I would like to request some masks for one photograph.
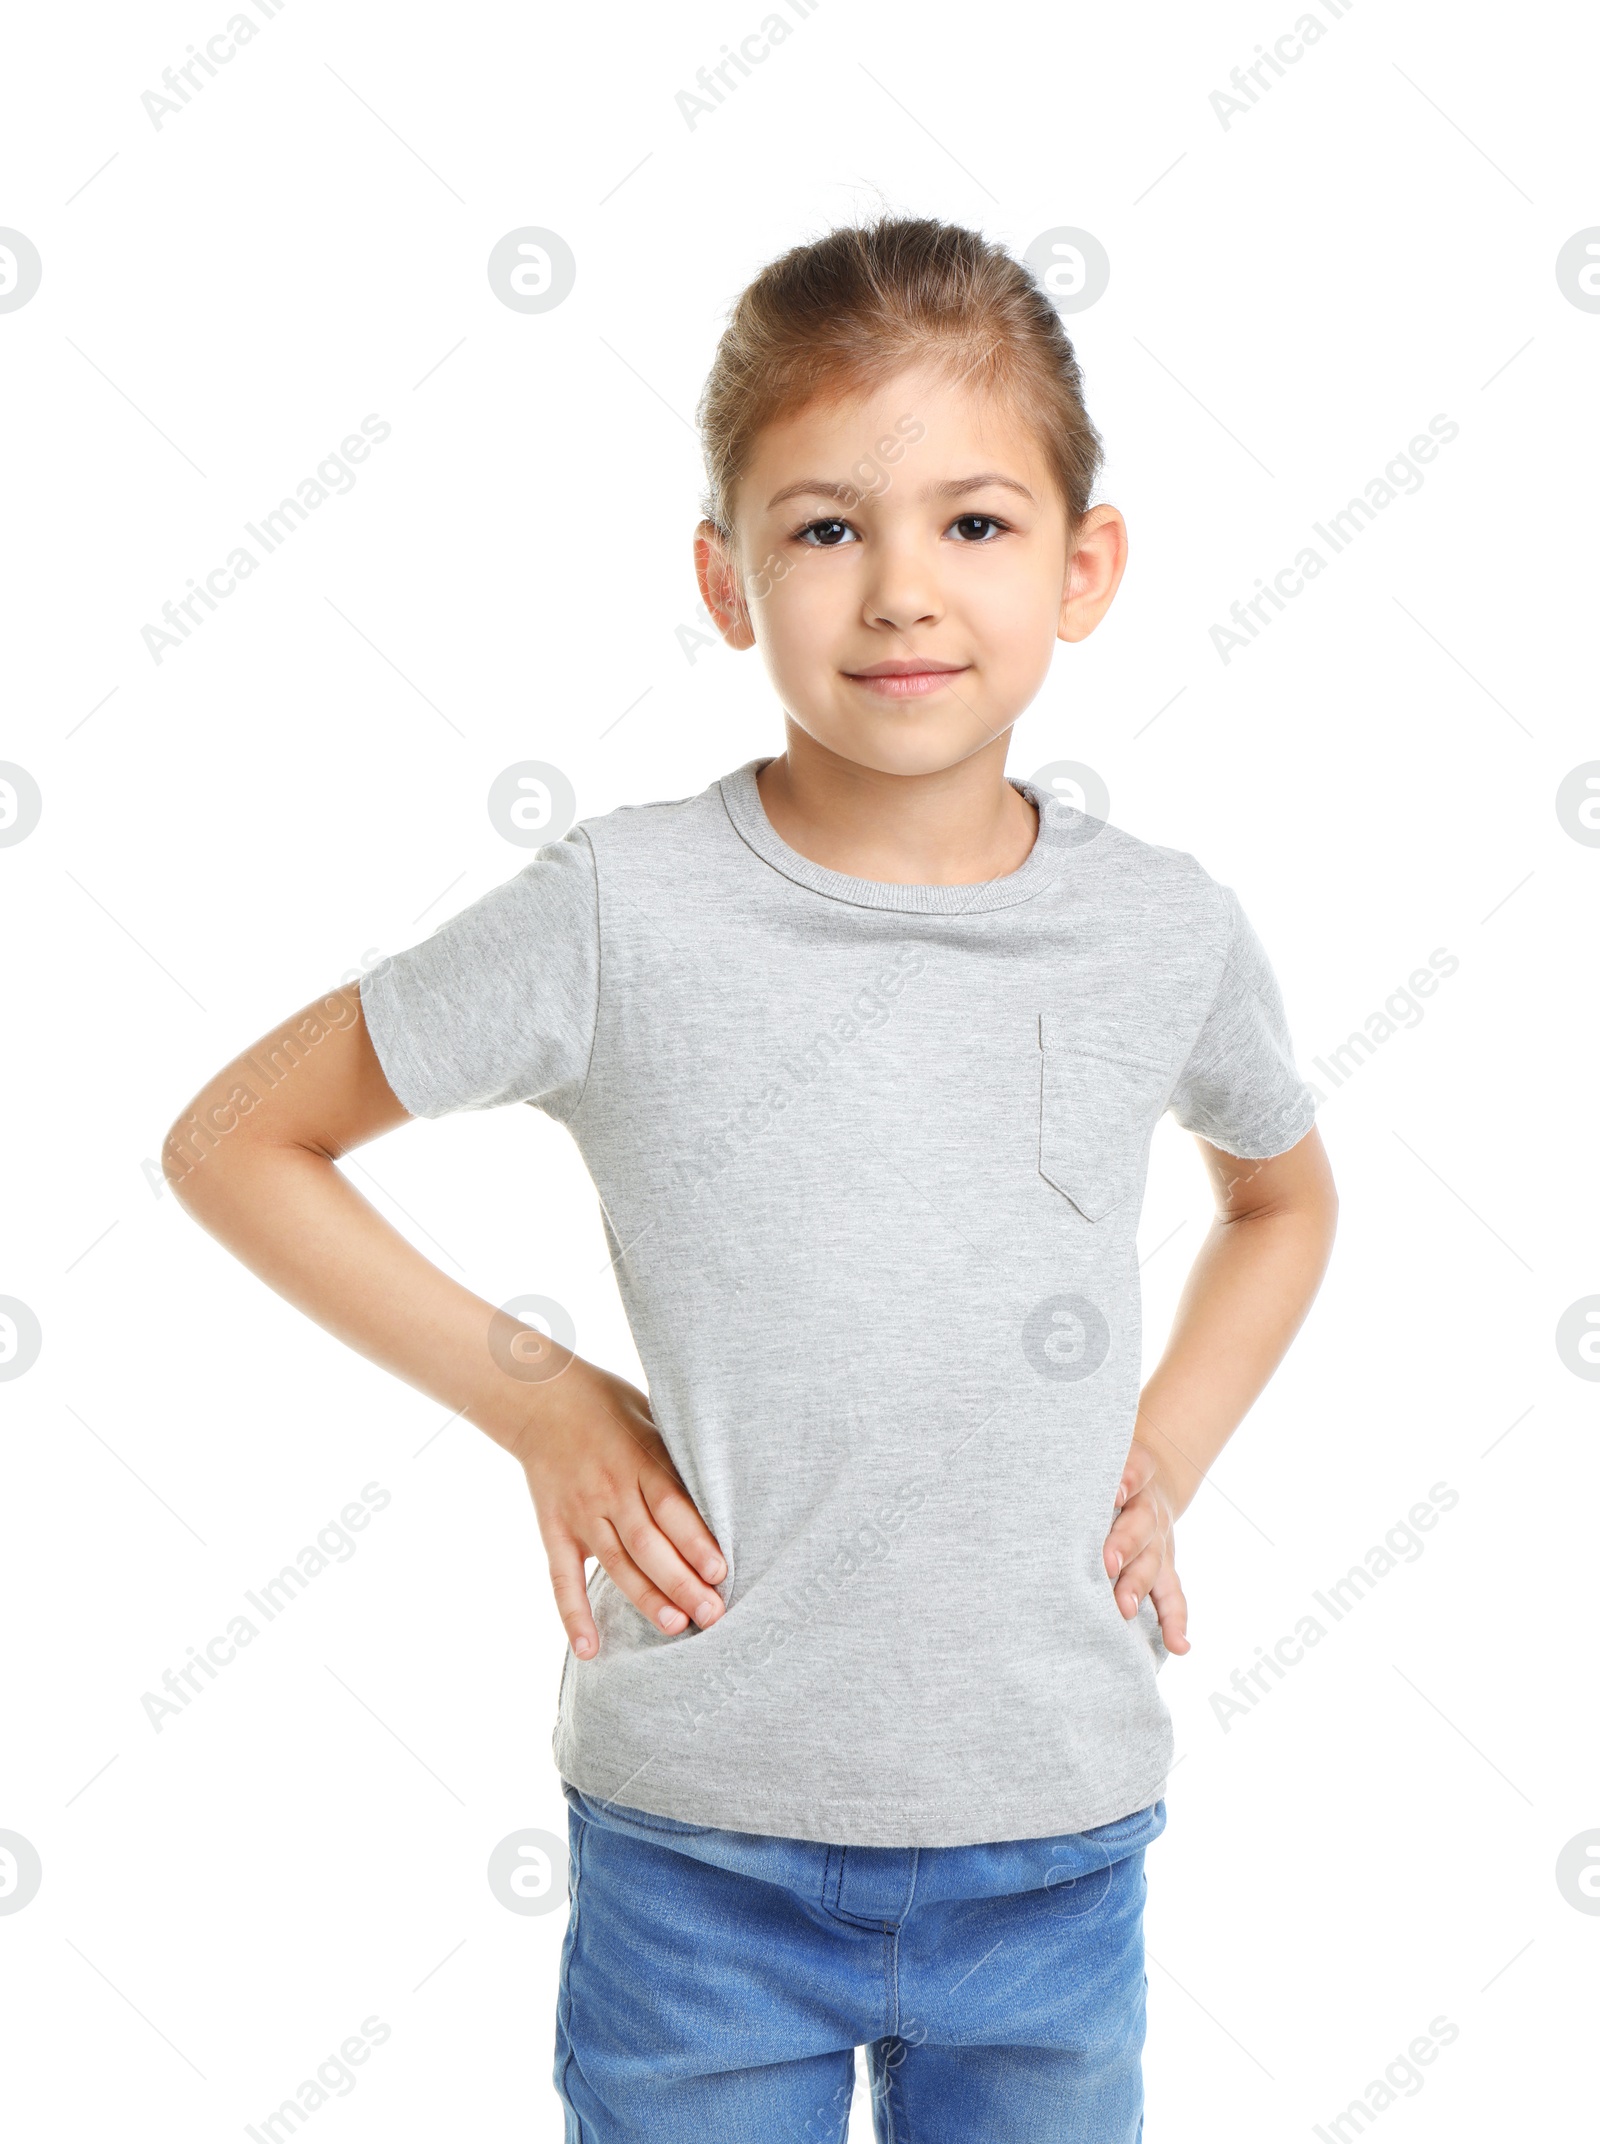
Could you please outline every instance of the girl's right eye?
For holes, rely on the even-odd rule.
[[[848,524],[838,519],[824,519],[808,523],[796,532],[796,540],[815,548],[840,548],[841,538],[853,538],[855,533]]]

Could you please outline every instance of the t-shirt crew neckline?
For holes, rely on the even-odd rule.
[[[736,831],[763,860],[794,881],[821,895],[859,906],[891,910],[960,915],[1000,909],[1034,897],[1055,876],[1067,845],[1054,837],[1046,811],[1052,800],[1027,779],[1008,774],[1004,777],[1039,811],[1039,829],[1029,854],[1015,871],[988,881],[949,885],[888,882],[861,879],[820,865],[789,846],[772,826],[761,797],[755,776],[778,755],[765,755],[751,760],[720,780],[718,786]]]

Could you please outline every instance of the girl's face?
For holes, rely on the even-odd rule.
[[[1057,639],[1081,640],[1110,606],[1126,560],[1126,528],[1113,507],[1092,509],[1069,551],[1066,510],[1034,433],[1002,400],[912,369],[867,394],[805,406],[764,429],[734,501],[735,536],[730,553],[709,523],[702,523],[695,544],[702,594],[730,646],[759,646],[780,701],[798,727],[844,758],[893,774],[936,772],[1000,739],[1040,690]]]

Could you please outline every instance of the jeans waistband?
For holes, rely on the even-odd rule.
[[[1037,1889],[1081,1889],[1082,1897],[1092,1896],[1096,1880],[1120,1860],[1145,1848],[1166,1828],[1165,1799],[1091,1830],[1047,1837],[959,1846],[888,1848],[839,1845],[698,1826],[592,1797],[563,1781],[564,1797],[581,1819],[755,1880],[783,1886],[842,1918],[878,1926],[902,1921],[914,1902],[925,1905],[969,1898],[1006,1896]]]

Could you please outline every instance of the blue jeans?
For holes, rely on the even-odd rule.
[[[570,2144],[838,2144],[847,2136],[856,2046],[867,2047],[876,2137],[884,2144],[1136,2144],[1142,2135],[1144,1848],[1165,1829],[1165,1801],[1083,1833],[966,1847],[850,1848],[694,1826],[587,1798],[569,1784],[570,1911],[561,1964],[555,2071]]]

